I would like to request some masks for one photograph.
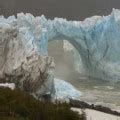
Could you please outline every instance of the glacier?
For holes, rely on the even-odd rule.
[[[25,38],[23,42],[26,44],[26,49],[29,49],[27,50],[34,48],[38,53],[43,55],[47,54],[47,46],[48,42],[55,40],[68,40],[78,51],[81,57],[82,65],[84,69],[84,74],[92,77],[107,80],[111,80],[115,81],[120,80],[120,46],[120,10],[116,9],[113,9],[112,13],[110,15],[106,16],[94,16],[90,18],[87,18],[83,21],[67,21],[66,19],[58,18],[53,19],[55,20],[46,19],[44,15],[37,17],[32,16],[34,15],[29,14],[25,14],[21,13],[17,15],[17,18],[11,17],[8,18],[3,20],[5,24],[6,22],[10,25],[12,25],[13,21],[17,21],[17,28],[19,32],[19,34]],[[75,64],[79,64],[78,62]],[[3,26],[3,21],[2,24]]]
[[[19,78],[23,82],[26,78],[30,78],[32,82],[36,85],[35,81],[39,82],[38,79],[40,77],[39,72],[39,67],[44,69],[46,65],[49,76],[50,82],[46,81],[46,85],[45,89],[48,91],[52,90],[54,75],[53,71],[54,67],[52,58],[48,58],[47,48],[48,42],[56,40],[66,40],[70,42],[77,50],[80,55],[83,69],[84,69],[84,75],[106,80],[111,80],[116,81],[120,80],[120,40],[120,10],[114,8],[112,12],[109,16],[95,16],[87,18],[83,21],[69,21],[65,19],[61,18],[56,18],[52,20],[46,19],[44,15],[35,17],[29,13],[25,13],[27,14],[21,13],[17,14],[17,17],[13,16],[6,18],[4,16],[0,16],[0,78],[6,75],[13,75],[9,77],[12,77],[17,74],[17,79]],[[37,94],[43,90],[44,94],[44,86],[41,91],[37,85]],[[23,77],[24,75],[24,79],[19,77],[20,71]],[[76,60],[76,67],[79,63],[79,60]],[[32,70],[34,67],[35,71]],[[26,76],[23,74],[26,73]]]

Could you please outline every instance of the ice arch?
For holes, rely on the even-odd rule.
[[[27,51],[30,52],[34,49],[36,51],[40,54],[47,54],[47,44],[49,41],[57,39],[61,40],[65,39],[69,41],[78,51],[81,57],[85,70],[85,74],[90,76],[95,77],[102,79],[120,80],[120,16],[120,10],[117,10],[113,9],[112,13],[108,16],[102,16],[104,17],[96,16],[86,19],[83,21],[67,21],[66,19],[56,18],[53,20],[47,20],[44,16],[36,17],[35,17],[30,14],[18,14],[16,19],[13,15],[7,19],[3,17],[0,18],[0,27],[8,28],[10,29],[14,29],[22,40],[22,41],[26,46]]]
[[[42,31],[44,37],[42,38],[45,38],[47,34],[47,39],[46,39],[48,42],[52,40],[61,40],[65,39],[69,41],[78,51],[81,57],[83,65],[85,70],[85,74],[94,77],[102,79],[105,79],[110,80],[108,79],[118,80],[119,78],[120,65],[119,61],[120,57],[119,53],[120,51],[119,44],[120,46],[120,20],[118,16],[120,15],[120,11],[118,10],[113,9],[113,12],[108,16],[103,17],[97,16],[95,16],[91,18],[85,19],[86,20],[81,22],[75,21],[68,21],[65,19],[56,18],[53,20],[48,20],[47,23],[44,28],[43,33]],[[42,19],[45,19],[41,21],[46,20],[43,15]]]

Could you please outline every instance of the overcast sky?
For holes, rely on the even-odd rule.
[[[89,17],[95,15],[106,15],[111,13],[112,8],[120,8],[120,0],[0,0],[0,14],[6,16],[12,15],[21,12],[27,13],[31,13],[36,16],[41,16],[39,15],[44,14],[47,18],[51,18],[52,19],[55,17],[61,17],[73,20],[82,20],[87,17]]]

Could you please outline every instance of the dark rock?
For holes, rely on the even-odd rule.
[[[69,103],[71,107],[81,108],[82,109],[86,109],[86,108],[95,110],[99,111],[110,114],[120,116],[120,112],[114,111],[107,107],[100,105],[89,104],[85,102],[77,100],[70,99],[70,103]]]

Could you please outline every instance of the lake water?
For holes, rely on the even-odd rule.
[[[82,97],[81,95],[80,99],[89,103],[98,104],[103,105],[109,107],[113,109],[118,109],[116,110],[120,111],[120,82],[114,83],[109,81],[105,81],[96,79],[90,79],[85,77],[81,77],[73,81],[72,80],[68,81],[73,85],[79,90],[82,92]]]

